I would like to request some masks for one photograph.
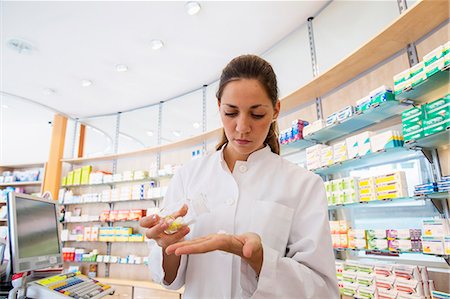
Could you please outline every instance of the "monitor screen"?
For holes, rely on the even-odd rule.
[[[25,258],[37,256],[50,255],[59,253],[58,224],[56,217],[54,204],[32,200],[16,196],[16,204],[18,240],[19,258]]]

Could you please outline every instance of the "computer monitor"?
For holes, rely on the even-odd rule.
[[[12,272],[15,273],[41,269],[62,264],[62,257],[59,228],[57,202],[53,200],[50,200],[28,195],[10,192],[8,198],[8,223],[12,268]]]

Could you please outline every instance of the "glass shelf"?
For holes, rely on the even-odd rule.
[[[341,248],[333,248],[335,251],[340,252],[346,251],[347,252],[364,252],[369,255],[388,256],[398,256],[401,254],[425,254],[422,252],[415,252],[399,251],[379,250],[361,249]]]
[[[412,88],[405,89],[402,93],[397,95],[395,99],[409,99],[413,100],[419,98],[424,95],[430,92],[447,84],[448,85],[450,81],[450,74],[449,72],[450,66],[447,66],[446,68],[434,74],[426,79],[418,85]]]
[[[281,150],[281,155],[286,155],[305,149],[312,146],[316,144],[316,142],[312,140],[301,139],[287,144],[284,144],[280,146]]]
[[[321,129],[304,137],[307,140],[323,143],[348,135],[361,129],[380,122],[381,121],[399,114],[411,106],[411,102],[404,100],[406,101],[389,101],[381,103],[368,110],[358,113],[342,122],[339,122]]]
[[[109,204],[115,203],[132,202],[153,201],[158,201],[163,199],[163,197],[154,197],[156,198],[140,199],[123,200],[115,201],[109,201],[105,202],[103,201],[89,202],[71,203],[63,203],[60,205],[66,205],[64,206],[71,205],[76,205],[95,204],[102,204],[100,203]]]
[[[347,170],[351,170],[361,168],[369,167],[381,164],[385,164],[390,162],[397,161],[414,158],[420,156],[420,152],[407,149],[403,147],[395,147],[367,154],[363,156],[355,158],[323,167],[313,170],[316,174],[325,175],[341,172]]]
[[[341,208],[354,208],[372,206],[384,206],[388,207],[400,203],[411,203],[423,200],[427,200],[429,198],[427,197],[422,197],[416,196],[418,197],[408,197],[391,199],[379,200],[368,201],[351,203],[342,204],[334,205],[329,205],[328,208],[329,210],[333,210]]]
[[[440,148],[448,148],[450,145],[450,127],[446,128],[446,130],[432,135],[431,135],[415,140],[411,140],[405,143],[405,147],[412,149],[421,148],[425,149]]]
[[[77,264],[102,264],[119,265],[131,265],[135,266],[142,265],[147,266],[147,264],[143,263],[139,264],[125,263],[119,263],[107,262],[103,262],[91,261],[93,262],[85,261],[64,261],[64,263]]]
[[[146,182],[156,181],[164,179],[172,178],[174,176],[172,175],[165,175],[167,176],[162,176],[154,177],[138,180],[133,180],[119,181],[103,183],[95,184],[87,184],[71,185],[67,185],[61,186],[62,188],[66,188],[87,187],[107,186],[111,186],[119,184],[145,183]]]

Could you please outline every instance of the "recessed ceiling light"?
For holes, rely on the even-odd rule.
[[[43,91],[44,94],[47,95],[52,95],[56,93],[57,92],[53,89],[49,88],[45,88]]]
[[[92,85],[92,81],[86,79],[82,79],[84,80],[81,80],[81,85],[84,87],[88,87]]]
[[[200,123],[196,122],[194,122],[193,125],[194,128],[196,129],[200,128]]]
[[[3,104],[0,106],[4,109],[8,109],[10,107],[8,106],[4,104]]]
[[[161,40],[155,39],[151,41],[151,46],[153,50],[157,50],[161,49],[164,45],[164,44]]]
[[[28,54],[32,52],[33,46],[29,43],[25,41],[18,39],[12,39],[8,40],[7,44],[9,48],[19,53],[20,54]]]
[[[147,131],[146,134],[150,137],[154,136],[154,132],[152,131]]]
[[[194,1],[189,1],[191,2],[187,2],[185,5],[186,12],[190,15],[194,15],[198,13],[200,11],[201,7],[199,3]]]
[[[129,69],[128,68],[126,65],[122,64],[117,64],[116,67],[117,72],[125,72]]]
[[[182,131],[175,130],[171,132],[173,133],[173,135],[177,137],[180,137],[182,133],[180,132]]]

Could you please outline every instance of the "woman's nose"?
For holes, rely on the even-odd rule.
[[[236,131],[238,131],[240,133],[249,133],[251,129],[250,120],[248,117],[244,116],[238,118],[236,126]]]

